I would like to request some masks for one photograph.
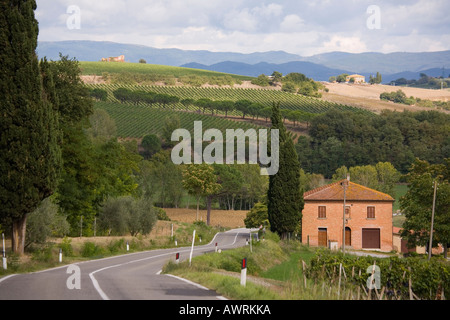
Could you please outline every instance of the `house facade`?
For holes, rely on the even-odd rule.
[[[102,58],[101,62],[125,62],[125,56],[123,55],[121,55],[117,57]]]
[[[357,84],[361,83],[365,83],[365,76],[364,76],[357,74],[352,74],[354,75],[350,75],[346,77],[346,82],[351,82],[349,81],[353,78],[354,79],[354,83]]]
[[[352,182],[348,179],[339,181],[304,193],[304,208],[302,214],[302,242],[314,246],[329,246],[331,242],[336,244],[340,249],[345,240],[345,248],[378,250],[387,252],[393,250],[392,208],[394,199],[386,194]],[[345,238],[344,235],[344,188],[345,190]]]

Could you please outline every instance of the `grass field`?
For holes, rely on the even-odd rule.
[[[251,80],[252,77],[238,75],[234,75],[212,71],[180,67],[137,63],[118,63],[96,62],[80,62],[80,67],[83,75],[95,75],[100,76],[105,72],[115,74],[131,73],[149,75],[158,75],[166,77],[170,77],[179,78],[187,76],[212,77],[219,77],[230,76],[235,79],[240,80]]]
[[[243,210],[241,211],[237,210],[233,211],[219,210],[211,210],[211,225],[229,228],[236,228],[245,227],[244,220],[248,211]],[[192,223],[197,220],[197,213],[196,209],[166,208],[163,210],[165,210],[170,219],[174,221],[188,223]],[[198,220],[206,222],[206,218],[207,210],[199,210],[199,215]]]

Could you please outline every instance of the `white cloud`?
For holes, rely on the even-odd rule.
[[[291,15],[287,15],[281,23],[280,25],[280,29],[281,31],[290,33],[291,32],[297,32],[301,30],[305,25],[304,20],[299,17],[300,16],[293,14],[289,14]]]
[[[379,0],[375,2],[381,9],[381,30],[370,30],[365,26],[368,16],[366,11],[371,2],[348,0],[333,1],[329,0],[308,1],[304,0],[232,0],[228,1],[214,0],[95,0],[37,0],[38,9],[36,13],[39,23],[40,32],[39,39],[49,41],[72,40],[105,40],[119,42],[140,44],[157,47],[177,47],[183,49],[203,49],[215,51],[228,51],[249,52],[275,50],[282,50],[303,55],[333,51],[361,52],[366,51],[415,51],[450,50],[450,0],[399,0],[395,1]],[[68,30],[66,23],[68,16],[66,12],[69,5],[77,5],[81,10],[81,30]]]
[[[323,43],[323,52],[340,51],[348,52],[353,53],[361,53],[367,51],[367,47],[365,43],[359,38],[355,36],[350,37],[340,36],[333,36],[330,40]]]

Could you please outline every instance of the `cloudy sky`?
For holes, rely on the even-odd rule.
[[[36,16],[40,26],[39,41],[91,40],[138,44],[159,48],[176,48],[194,50],[229,51],[245,53],[280,50],[305,56],[332,51],[342,51],[355,53],[373,51],[386,53],[400,51],[416,52],[450,50],[450,0],[397,0],[393,1],[377,0],[287,0],[283,1],[269,0],[123,0],[37,0]]]

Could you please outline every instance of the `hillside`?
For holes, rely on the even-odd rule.
[[[73,57],[80,61],[100,61],[102,57],[124,55],[127,62],[137,62],[141,59],[145,59],[148,63],[160,65],[179,66],[194,63],[209,67],[229,61],[249,65],[239,69],[220,69],[225,72],[248,75],[245,70],[251,68],[251,75],[270,74],[274,71],[279,71],[283,64],[295,62],[303,62],[305,68],[289,72],[300,72],[317,80],[329,80],[330,69],[341,70],[346,70],[346,73],[358,73],[367,76],[374,74],[378,71],[382,73],[385,82],[397,79],[399,73],[409,72],[408,75],[432,69],[447,67],[450,59],[450,51],[430,52],[398,52],[386,54],[373,52],[354,54],[342,52],[333,52],[304,57],[282,51],[256,52],[247,54],[232,52],[213,52],[202,50],[163,49],[145,46],[101,41],[70,41],[48,42],[39,41],[37,50],[39,57],[46,57],[51,60],[59,60],[59,53]],[[282,65],[273,70],[266,70],[266,64]],[[231,64],[229,68],[234,68]]]
[[[437,90],[408,87],[397,87],[385,85],[362,85],[339,83],[324,83],[329,92],[323,92],[323,99],[333,102],[343,104],[362,107],[374,112],[378,112],[384,109],[402,111],[406,110],[413,111],[430,110],[430,108],[420,107],[412,105],[412,106],[383,101],[380,100],[380,94],[384,92],[392,92],[401,89],[408,97],[412,96],[418,98],[437,101],[450,101],[450,90]],[[447,113],[450,111],[438,110]]]
[[[274,71],[278,71],[284,75],[295,72],[301,73],[317,81],[327,81],[329,77],[338,75],[344,73],[355,73],[345,70],[328,68],[322,65],[309,62],[300,61],[296,61],[279,64],[263,62],[255,64],[251,64],[239,62],[227,61],[208,66],[197,63],[184,64],[183,67],[200,69],[205,70],[209,70],[227,73],[239,74],[254,77],[256,77],[262,74],[271,75]]]

